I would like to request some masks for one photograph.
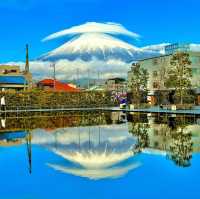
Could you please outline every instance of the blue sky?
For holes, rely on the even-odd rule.
[[[200,25],[199,14],[200,0],[166,0],[164,1],[158,0],[76,0],[0,0],[0,11],[1,15],[0,20],[0,28],[1,26],[0,36],[1,40],[0,44],[0,61],[3,62],[24,60],[24,47],[26,43],[30,43],[30,56],[32,60],[38,57],[42,54],[58,46],[60,41],[40,42],[44,37],[54,32],[90,21],[101,22],[111,22],[120,23],[128,29],[141,35],[141,37],[138,41],[128,38],[129,42],[137,46],[143,46],[151,44],[156,44],[166,42],[185,42],[200,43]]]

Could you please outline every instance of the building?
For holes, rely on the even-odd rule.
[[[115,78],[112,78],[108,79],[105,83],[105,90],[110,91],[122,92],[126,92],[126,88],[127,84],[125,79],[121,78],[117,78],[119,77]]]
[[[48,91],[52,91],[67,92],[80,92],[80,89],[75,87],[74,85],[69,84],[61,82],[57,80],[51,79],[46,79],[42,80],[37,83],[37,87],[40,89]]]
[[[14,91],[25,90],[31,88],[32,88],[32,75],[29,70],[29,64],[28,49],[28,45],[26,45],[26,59],[25,70],[23,71],[21,71],[19,66],[13,65],[0,65],[0,90],[16,90]]]
[[[4,131],[0,133],[0,146],[11,146],[24,144],[27,136],[28,134],[27,132],[23,131],[12,131],[4,132]]]
[[[191,66],[192,70],[192,81],[191,79],[193,89],[196,90],[200,87],[200,52],[195,52],[191,50],[189,45],[187,44],[180,44],[176,43],[176,44],[169,45],[165,47],[165,54],[156,57],[146,58],[148,59],[139,60],[138,63],[141,67],[148,70],[149,75],[148,88],[151,100],[154,101],[153,103],[157,102],[154,98],[154,93],[157,91],[162,91],[167,90],[166,88],[163,80],[165,79],[167,74],[167,70],[170,66],[170,61],[174,53],[179,52],[187,52],[189,55],[190,61],[192,62]],[[131,69],[128,73],[128,82],[130,82],[132,78],[131,78],[133,74]],[[128,86],[128,91],[130,91],[130,86]]]
[[[28,83],[26,79],[23,75],[9,75],[5,76],[0,76],[0,88],[6,90],[15,90],[19,91],[20,90],[24,90],[28,88]]]
[[[86,90],[91,91],[105,91],[105,88],[103,86],[99,85],[95,85]]]
[[[20,69],[19,66],[9,65],[0,65],[0,75],[8,75],[6,74],[12,75],[19,74],[20,73]]]
[[[19,66],[7,65],[0,65],[0,89],[11,90],[17,90],[17,91],[21,90],[25,90],[29,88],[29,84],[28,79],[27,79],[25,74],[24,73],[20,71],[20,67]]]

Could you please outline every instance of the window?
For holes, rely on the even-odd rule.
[[[192,74],[194,75],[198,74],[198,69],[196,68],[192,68]]]
[[[153,77],[157,77],[158,76],[158,72],[157,71],[153,71]]]
[[[153,65],[157,65],[158,63],[158,59],[156,58],[151,61],[153,61]]]
[[[158,89],[159,87],[159,83],[157,82],[153,82],[153,87],[154,89]]]

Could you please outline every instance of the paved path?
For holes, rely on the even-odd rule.
[[[13,113],[34,112],[51,112],[68,111],[111,111],[109,112],[118,111],[122,112],[121,111],[130,113],[131,112],[151,113],[157,113],[174,114],[181,114],[196,115],[200,115],[200,109],[181,110],[172,110],[162,109],[158,107],[147,108],[143,109],[131,109],[125,108],[127,109],[121,109],[118,107],[97,107],[95,108],[58,108],[50,109],[46,108],[42,109],[33,109],[19,110],[7,110],[4,112],[9,113]],[[3,113],[3,111],[0,112]]]

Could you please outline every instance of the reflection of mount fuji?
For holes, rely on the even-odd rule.
[[[42,56],[40,59],[44,61],[57,61],[63,59],[72,60],[78,60],[89,61],[93,59],[104,61],[111,60],[120,60],[126,62],[131,62],[131,61],[145,58],[155,56],[160,54],[160,52],[147,49],[138,48],[121,40],[107,34],[99,33],[85,33],[78,36],[52,51]]]
[[[44,132],[34,134],[33,142],[41,145],[47,148],[52,151],[56,154],[69,162],[73,163],[73,166],[68,167],[64,165],[57,163],[48,163],[49,166],[64,173],[68,173],[92,179],[113,178],[121,176],[125,174],[132,169],[137,168],[140,164],[137,162],[132,162],[131,158],[133,157],[133,148],[135,144],[135,140],[132,136],[127,134],[127,130],[125,126],[112,125],[112,129],[104,126],[87,128],[83,127],[77,128],[59,129],[51,135],[48,135]]]

